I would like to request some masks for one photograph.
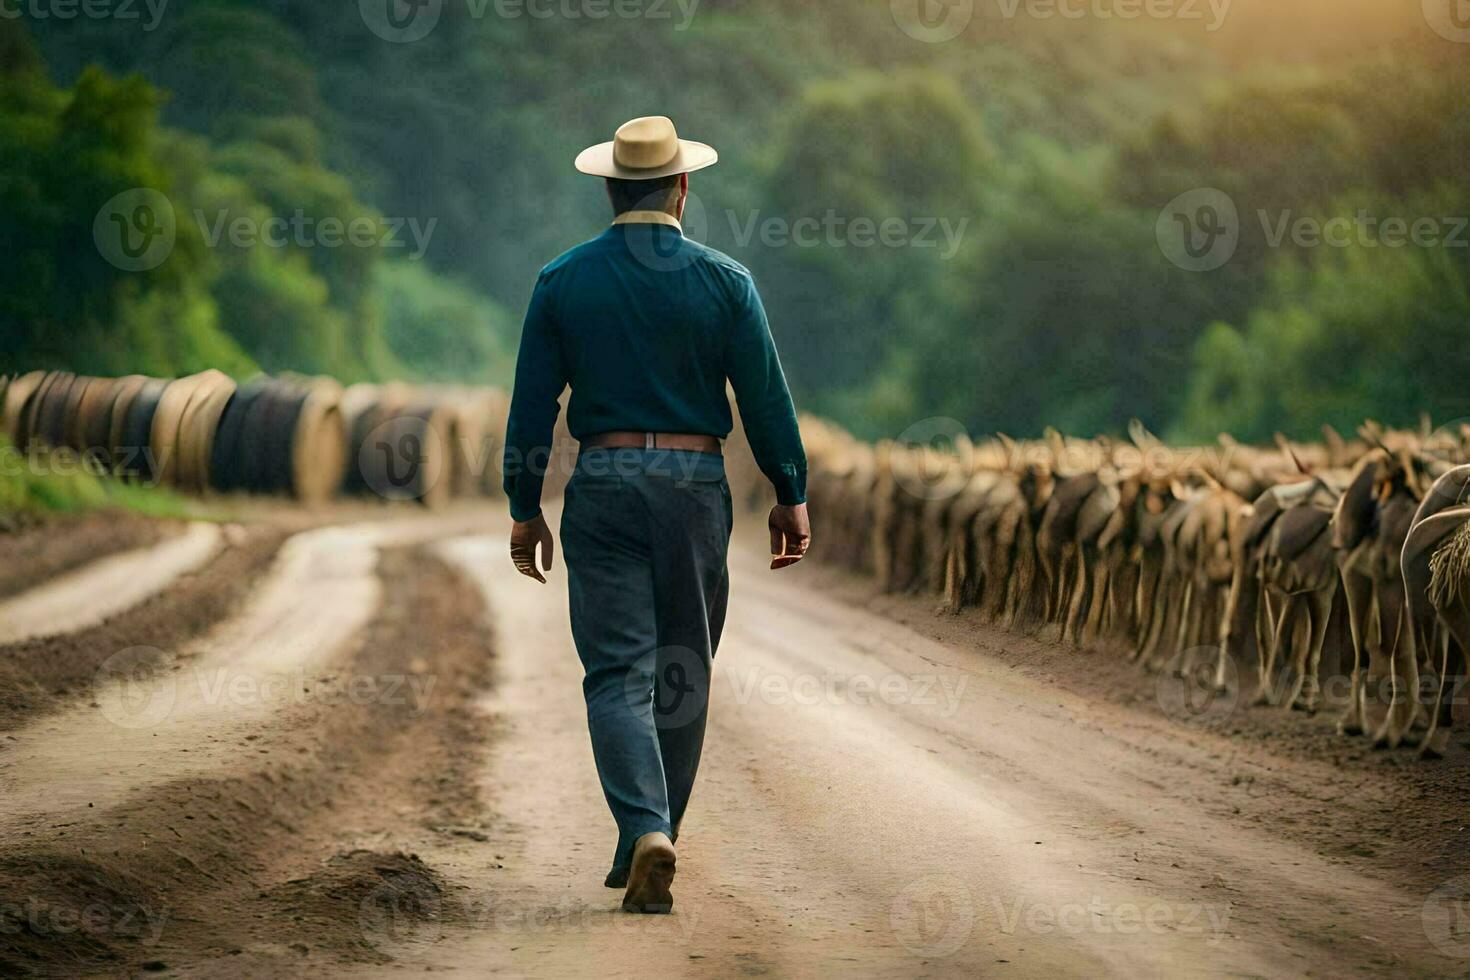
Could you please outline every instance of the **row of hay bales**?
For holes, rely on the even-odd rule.
[[[497,440],[504,428],[509,399],[498,389],[391,384],[342,386],[328,378],[260,375],[240,384],[216,370],[176,379],[160,379],[136,375],[110,379],[55,371],[0,378],[0,432],[22,453],[72,452],[92,469],[137,482],[159,483],[185,491],[285,495],[311,504],[343,492],[415,500],[434,507],[456,496],[494,495],[500,486]]]

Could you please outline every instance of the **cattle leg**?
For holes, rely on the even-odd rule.
[[[1055,596],[1059,586],[1059,570],[1056,566],[1056,556],[1052,549],[1039,542],[1037,550],[1037,557],[1044,589],[1044,600],[1042,614],[1045,623],[1054,621]]]
[[[1364,632],[1371,610],[1373,594],[1370,581],[1345,567],[1341,572],[1342,586],[1346,602],[1353,650],[1353,663],[1349,704],[1337,724],[1337,732],[1342,735],[1360,735],[1365,731],[1364,706],[1365,695],[1363,677],[1365,656],[1364,643]]]
[[[1278,700],[1274,681],[1276,660],[1285,638],[1286,628],[1295,603],[1295,597],[1287,595],[1276,596],[1268,589],[1265,593],[1267,610],[1275,613],[1275,619],[1270,632],[1270,638],[1263,648],[1259,664],[1259,687],[1251,705],[1275,704]],[[1275,610],[1279,603],[1279,611]]]
[[[1107,627],[1108,635],[1130,642],[1136,634],[1137,627],[1136,604],[1136,590],[1141,571],[1138,564],[1128,559],[1126,555],[1120,553],[1115,559],[1115,564],[1110,576],[1110,589],[1112,597],[1112,606],[1110,610],[1110,622]]]
[[[1086,619],[1083,625],[1082,646],[1090,647],[1097,643],[1105,628],[1105,621],[1111,605],[1111,592],[1113,585],[1110,560],[1105,553],[1097,555],[1091,600]]]
[[[961,585],[965,575],[964,560],[959,548],[952,543],[946,550],[944,565],[943,593],[947,610],[952,613],[957,613],[962,605],[960,597]]]
[[[1466,674],[1466,651],[1470,646],[1470,613],[1462,604],[1441,613],[1442,628],[1437,631],[1440,637],[1440,674],[1429,728],[1420,747],[1420,756],[1427,758],[1442,758],[1447,751],[1451,732],[1453,712],[1458,699],[1458,693]]]
[[[1163,631],[1168,607],[1167,586],[1163,581],[1163,577],[1161,573],[1156,580],[1157,584],[1148,606],[1148,617],[1146,633],[1139,650],[1138,657],[1146,669],[1149,669],[1154,650],[1158,644],[1160,635]]]
[[[1374,748],[1397,748],[1405,739],[1420,709],[1420,685],[1416,642],[1409,635],[1409,619],[1403,594],[1385,589],[1380,604],[1384,641],[1387,645],[1387,658],[1391,668],[1391,696],[1388,711],[1374,738]]]
[[[1189,637],[1192,615],[1197,604],[1198,591],[1193,580],[1189,579],[1184,584],[1183,595],[1179,604],[1178,628],[1174,635],[1175,643],[1175,650],[1162,667],[1164,671],[1172,676],[1183,677],[1185,672],[1185,654],[1190,645]]]
[[[1082,646],[1082,630],[1092,593],[1092,579],[1088,574],[1086,555],[1084,549],[1079,546],[1074,549],[1075,571],[1075,585],[1073,589],[1066,622],[1063,626],[1063,641],[1070,634],[1074,648]]]
[[[1148,637],[1152,632],[1156,611],[1159,604],[1158,588],[1159,584],[1158,570],[1154,564],[1145,559],[1138,576],[1133,603],[1135,628],[1133,638],[1134,648],[1129,660],[1140,661],[1147,646]]]
[[[1034,535],[1024,515],[1017,520],[1015,565],[1019,570],[1017,577],[1017,600],[1012,622],[1015,628],[1026,632],[1035,631],[1045,602]]]
[[[1292,697],[1289,703],[1291,709],[1316,714],[1321,701],[1319,676],[1321,656],[1329,622],[1334,595],[1331,588],[1314,591],[1303,605],[1310,624],[1308,640],[1297,659],[1298,675]]]

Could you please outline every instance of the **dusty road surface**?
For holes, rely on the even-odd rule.
[[[580,671],[565,625],[564,571],[543,588],[514,575],[503,536],[450,543],[444,552],[480,582],[500,636],[497,688],[486,706],[498,733],[485,774],[484,796],[496,814],[492,846],[456,858],[450,876],[467,883],[458,925],[406,933],[393,965],[365,971],[384,976],[413,967],[475,975],[723,976],[727,975],[1318,976],[1438,974],[1470,966],[1433,946],[1421,918],[1428,892],[1387,882],[1261,828],[1244,826],[1213,800],[1231,787],[1226,740],[1199,734],[1181,737],[1171,720],[1061,694],[1002,665],[829,598],[800,572],[770,574],[754,548],[735,555],[730,627],[717,659],[714,704],[701,781],[684,828],[672,918],[630,917],[614,911],[618,894],[600,886],[610,856],[611,826],[594,775],[578,687]],[[1302,762],[1302,784],[1331,785],[1332,766]]]
[[[1229,732],[1171,717],[1141,677],[1138,698],[1107,696],[1016,663],[1016,651],[1068,673],[1134,677],[1104,653],[1076,654],[933,613],[922,600],[881,599],[815,565],[769,573],[757,547],[736,547],[729,625],[717,659],[706,757],[681,840],[673,916],[625,916],[603,884],[614,832],[596,780],[566,618],[565,567],[544,588],[515,574],[506,556],[507,517],[493,510],[447,518],[403,518],[301,531],[287,537],[241,601],[151,659],[108,665],[80,698],[62,693],[0,740],[0,973],[217,976],[904,976],[1454,976],[1470,974],[1470,916],[1460,904],[1467,815],[1463,759],[1432,770],[1380,754],[1348,765],[1285,739],[1249,737],[1253,714]],[[122,633],[142,607],[80,636]]]

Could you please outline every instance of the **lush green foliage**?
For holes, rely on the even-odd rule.
[[[1302,245],[1276,229],[1368,211],[1378,217],[1450,219],[1470,209],[1463,164],[1470,147],[1470,58],[1426,28],[1418,0],[1236,0],[1223,24],[1005,18],[987,7],[955,41],[926,45],[897,30],[888,5],[725,0],[663,5],[666,20],[505,17],[478,3],[445,2],[438,28],[414,44],[384,44],[366,30],[355,5],[200,0],[168,13],[156,31],[86,18],[33,24],[51,74],[0,22],[0,64],[15,66],[0,98],[0,229],[22,245],[0,273],[0,356],[29,364],[184,370],[200,365],[507,381],[519,312],[539,266],[607,220],[602,188],[570,170],[571,155],[633,114],[661,110],[723,151],[722,165],[696,175],[692,229],[757,272],[798,398],[869,436],[894,435],[924,416],[954,416],[975,432],[1117,431],[1134,415],[1181,438],[1210,438],[1223,427],[1256,439],[1376,416],[1395,423],[1465,414],[1467,247]],[[166,264],[147,274],[123,274],[98,261],[89,228],[101,200],[134,185],[162,189],[179,208],[180,243]],[[406,248],[211,245],[220,214],[263,221],[299,212],[318,219],[434,222],[422,263]],[[1169,262],[1154,235],[1161,209],[1179,194],[1203,186],[1226,192],[1239,210],[1239,247],[1220,269],[1192,273]],[[873,240],[886,220],[906,227],[892,242]]]
[[[91,471],[74,455],[55,457],[47,455],[21,456],[4,437],[0,437],[0,515],[54,512],[76,512],[108,508],[121,508],[160,517],[203,516],[193,512],[183,499],[165,488],[134,485]]]

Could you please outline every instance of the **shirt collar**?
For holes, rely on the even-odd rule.
[[[682,226],[679,220],[667,212],[650,210],[631,210],[616,216],[613,221],[613,225],[636,223],[662,224],[678,229],[682,232]]]

